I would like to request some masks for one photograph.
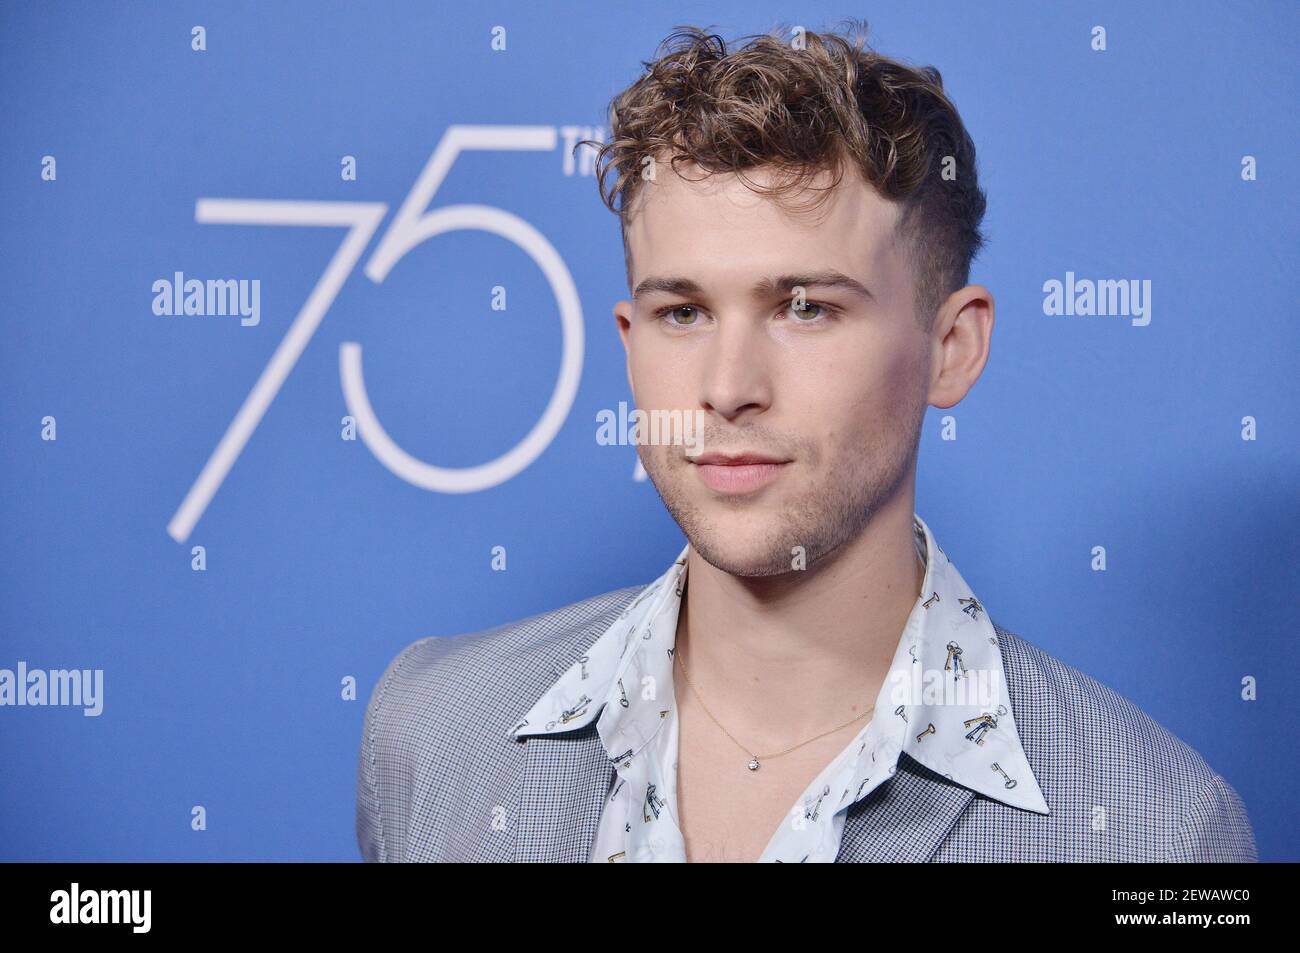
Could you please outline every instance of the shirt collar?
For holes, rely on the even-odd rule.
[[[689,551],[689,543],[666,572],[645,588],[596,641],[522,717],[511,733],[516,737],[572,731],[597,721],[597,730],[612,761],[618,762],[637,752],[652,739],[672,703],[672,655]]]
[[[851,789],[840,808],[862,798],[895,772],[901,751],[955,783],[1002,803],[1043,814],[1050,813],[1027,759],[1010,708],[1005,670],[996,634],[984,608],[938,544],[926,522],[914,513],[913,528],[927,564],[921,591],[904,628],[854,763]],[[513,737],[569,732],[594,722],[611,761],[624,761],[651,741],[672,704],[672,655],[690,544],[664,573],[644,589],[588,650],[515,722]],[[868,745],[868,730],[876,740]]]

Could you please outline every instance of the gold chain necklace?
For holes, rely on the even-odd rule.
[[[771,759],[790,752],[844,728],[863,718],[864,715],[860,715],[794,746],[772,754],[763,755],[751,754],[747,767],[751,772],[756,771],[761,767],[761,761]],[[688,686],[696,696],[702,708],[710,718],[737,746],[746,751],[753,751],[739,742],[717,719],[709,710],[701,697],[690,680],[687,671],[683,653],[679,651],[674,654],[681,664],[682,672]],[[870,715],[872,711],[868,710],[865,715]]]
[[[781,756],[837,731],[861,719],[864,715],[860,715],[794,746],[772,754],[762,755],[752,754],[746,765],[751,772],[757,771],[761,766],[761,761]],[[683,652],[675,651],[675,657],[681,664],[682,673],[689,688],[694,693],[702,708],[708,716],[729,739],[744,751],[753,751],[741,743],[725,728],[709,710],[688,676]],[[922,553],[922,536],[918,530],[916,534],[916,554],[923,573],[927,570],[927,559]],[[864,714],[871,715],[871,709]],[[683,598],[686,591],[683,586]],[[914,526],[914,530],[920,529]]]

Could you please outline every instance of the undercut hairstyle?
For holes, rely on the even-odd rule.
[[[834,174],[827,192],[842,180],[845,167],[856,168],[880,196],[902,205],[895,236],[911,261],[915,282],[914,306],[918,323],[928,331],[947,296],[968,284],[971,261],[986,242],[980,230],[987,199],[978,184],[975,148],[936,68],[910,66],[875,53],[865,42],[866,22],[854,21],[848,34],[787,31],[744,37],[729,50],[723,38],[696,27],[675,27],[641,77],[614,98],[609,107],[610,136],[606,143],[585,141],[598,148],[595,168],[602,202],[620,217],[629,290],[633,272],[626,231],[637,195],[647,182],[646,166],[667,160],[675,173],[678,162],[692,162],[706,174],[730,171],[755,192],[781,198],[813,187],[811,179],[826,170]],[[773,171],[769,187],[750,180],[744,172],[762,167]]]

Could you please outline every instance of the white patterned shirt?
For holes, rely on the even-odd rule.
[[[996,635],[981,605],[936,542],[927,524],[915,512],[913,525],[918,555],[926,565],[921,591],[905,626],[868,723],[810,784],[771,837],[758,862],[834,862],[848,809],[894,775],[901,752],[962,786],[1016,808],[1047,814],[1048,808],[1030,768],[1007,704],[1006,679]],[[689,544],[665,573],[644,589],[584,655],[517,722],[516,736],[574,731],[596,721],[600,738],[616,770],[589,858],[593,862],[685,862],[685,846],[678,819],[676,790],[679,733],[673,684],[673,650],[687,567]]]

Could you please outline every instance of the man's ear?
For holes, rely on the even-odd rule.
[[[630,300],[621,300],[614,305],[613,312],[625,352],[626,373],[635,406],[635,390],[632,377],[631,362],[630,330],[633,306]]]
[[[932,373],[928,404],[940,408],[950,408],[963,399],[983,371],[989,358],[996,303],[990,290],[981,285],[967,285],[950,296],[940,308],[932,335]]]

